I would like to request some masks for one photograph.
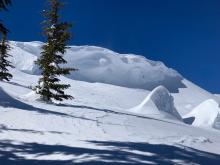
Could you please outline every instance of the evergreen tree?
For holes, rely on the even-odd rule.
[[[3,10],[7,10],[7,6],[11,4],[11,0],[0,0],[0,11]],[[0,23],[0,32],[5,34],[6,33],[8,32],[7,28],[2,24],[4,23]]]
[[[9,72],[8,67],[13,67],[9,61],[7,59],[10,55],[8,54],[8,50],[10,49],[9,45],[7,41],[7,35],[8,31],[6,27],[1,23],[0,24],[0,31],[1,35],[0,48],[0,81],[4,81],[3,80],[9,81],[12,77],[12,76]],[[7,7],[10,3],[11,5],[11,0],[0,0],[0,10],[7,10]]]
[[[0,10],[3,10],[1,9],[6,10],[7,10],[7,6],[11,4],[11,0],[0,0]]]
[[[41,99],[44,101],[49,102],[53,99],[61,101],[64,99],[73,99],[73,97],[64,93],[64,90],[71,86],[68,84],[61,84],[58,77],[61,75],[65,75],[70,74],[70,72],[76,70],[73,68],[65,68],[60,66],[60,64],[64,64],[68,62],[62,57],[68,47],[66,45],[69,40],[71,36],[69,31],[71,24],[64,22],[60,22],[59,11],[64,4],[58,0],[48,0],[49,4],[49,9],[44,12],[45,21],[42,23],[45,25],[43,29],[43,33],[47,40],[46,44],[42,47],[43,51],[41,52],[41,56],[36,62],[39,66],[42,71],[42,76],[39,80],[38,85],[36,88],[36,92],[41,95]]]
[[[8,71],[8,67],[13,67],[9,61],[7,59],[10,55],[9,56],[8,51],[10,48],[6,38],[7,38],[7,33],[3,33],[2,35],[2,39],[0,45],[0,80],[2,81],[4,80],[9,81],[12,77],[12,76]]]

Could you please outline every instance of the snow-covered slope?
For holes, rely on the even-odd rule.
[[[151,90],[160,85],[162,85],[175,95],[176,95],[175,102],[177,105],[184,104],[179,107],[184,114],[191,110],[200,103],[210,98],[217,100],[217,96],[211,94],[185,79],[176,71],[170,68],[167,68],[162,62],[149,60],[142,56],[130,54],[120,54],[104,48],[92,46],[70,46],[70,48],[65,55],[65,59],[68,61],[68,65],[79,69],[79,71],[73,73],[68,77],[72,79],[89,82],[97,82],[132,88]],[[11,41],[11,54],[13,54],[11,60],[15,67],[22,72],[37,75],[41,74],[34,62],[40,55],[41,49],[43,43],[38,41],[30,42],[19,42]],[[181,98],[177,97],[181,95]]]
[[[206,107],[213,111],[219,108],[216,96],[202,89],[184,78],[177,72],[166,67],[163,63],[151,61],[141,56],[129,55],[122,55],[103,48],[88,46],[72,46],[65,56],[71,66],[79,68],[78,72],[73,73],[70,77],[60,77],[63,82],[71,84],[71,88],[67,89],[67,93],[73,95],[75,99],[66,101],[61,104],[47,104],[37,101],[38,96],[29,87],[36,85],[39,78],[39,71],[34,62],[40,54],[41,42],[11,42],[11,60],[16,67],[10,70],[14,77],[10,83],[0,82],[0,164],[8,165],[19,164],[37,165],[60,164],[164,164],[219,164],[220,158],[220,131],[211,127],[205,129],[185,124],[180,117],[195,111],[196,107],[200,104],[198,112],[195,116],[199,119],[204,108],[202,102],[211,99],[211,106]],[[214,128],[218,127],[220,115],[216,115]],[[210,113],[205,107],[204,113]],[[151,115],[155,113],[160,115]]]
[[[172,69],[168,68],[161,62],[157,62],[148,60],[144,57],[130,54],[119,54],[110,50],[98,47],[92,46],[71,46],[67,52],[64,58],[68,61],[68,65],[80,69],[68,77],[77,80],[85,81],[90,82],[98,82],[122,86],[127,87],[147,89],[151,90],[159,85],[163,85],[164,86],[171,91],[177,92],[179,88],[185,87],[181,80],[183,79],[181,75]],[[18,69],[27,73],[36,74],[41,73],[35,65],[34,62],[40,54],[40,49],[43,43],[39,42],[11,42],[13,58],[13,63]]]

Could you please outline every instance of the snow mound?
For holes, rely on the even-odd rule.
[[[132,112],[142,114],[157,116],[160,116],[164,118],[169,118],[181,120],[183,119],[181,117],[174,106],[173,98],[169,92],[166,88],[162,86],[158,86],[149,94],[141,104],[129,110]]]
[[[67,67],[74,67],[79,69],[79,71],[73,73],[68,77],[72,79],[90,82],[98,82],[133,88],[139,88],[151,90],[160,85],[164,86],[172,92],[178,92],[178,89],[185,87],[182,81],[182,77],[179,73],[172,69],[167,67],[161,62],[153,61],[149,60],[142,56],[135,55],[129,54],[120,54],[107,49],[93,46],[70,46],[64,57],[68,62]],[[10,43],[12,48],[10,54],[12,54],[11,60],[14,66],[18,69],[26,73],[33,74],[40,74],[39,70],[35,64],[34,61],[39,57],[43,43],[35,41],[33,42],[19,42],[11,41]]]
[[[219,105],[216,101],[212,99],[209,99],[203,102],[192,110],[190,113],[185,115],[184,117],[184,121],[189,124],[191,124],[194,126],[208,128],[213,128],[220,129],[220,109]]]
[[[31,102],[35,101],[40,100],[40,96],[38,93],[37,95],[35,91],[32,91],[28,93],[21,96],[20,97],[21,99],[26,101]]]

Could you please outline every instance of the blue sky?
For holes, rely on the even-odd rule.
[[[74,25],[72,30],[73,37],[70,43],[76,45],[93,45],[105,47],[121,53],[133,53],[143,55],[149,59],[162,61],[168,66],[177,70],[185,77],[204,88],[214,93],[220,93],[220,78],[219,74],[220,70],[220,0],[64,0],[68,3],[62,12],[63,19],[72,22]],[[9,8],[9,12],[2,12],[0,16],[11,31],[10,36],[10,40],[29,41],[38,40],[45,41],[41,34],[41,28],[40,23],[43,19],[40,12],[46,7],[46,0],[13,0],[13,5]]]

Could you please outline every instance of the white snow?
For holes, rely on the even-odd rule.
[[[215,100],[211,99],[210,99],[203,102],[195,108],[188,114],[187,113],[184,117],[185,119],[188,118],[188,120],[192,119],[192,124],[193,126],[209,128],[215,128],[220,129],[220,127],[216,124],[220,121],[218,117],[220,113],[220,109],[219,105]]]
[[[65,55],[65,58],[68,62],[67,66],[79,68],[79,71],[73,73],[68,77],[73,79],[78,80],[90,82],[98,82],[105,83],[127,87],[136,88],[148,89],[152,89],[160,85],[163,85],[171,91],[178,91],[178,88],[184,87],[181,81],[182,80],[182,76],[174,70],[166,67],[162,62],[157,62],[149,60],[144,57],[130,54],[120,54],[107,49],[102,48],[93,46],[71,46]],[[27,73],[35,74],[39,74],[40,72],[36,65],[34,65],[34,62],[40,54],[40,47],[44,44],[39,42],[12,42],[11,43],[13,58],[12,62],[16,68]],[[30,56],[32,58],[26,58],[29,60],[23,60],[26,56]]]
[[[220,144],[220,119],[218,103],[218,97],[208,92],[182,77],[178,72],[168,68],[162,63],[149,60],[141,56],[131,55],[124,55],[102,48],[91,46],[71,46],[65,57],[71,67],[79,68],[79,72],[74,72],[68,77],[59,76],[62,82],[72,85],[66,92],[76,98],[55,104],[47,104],[38,101],[39,96],[30,89],[37,84],[40,74],[39,70],[34,63],[40,54],[42,43],[37,41],[31,42],[18,42],[12,41],[11,45],[13,49],[9,53],[13,55],[11,59],[16,68],[10,70],[14,77],[10,83],[0,82],[0,164],[26,164],[30,165],[57,164],[143,164],[219,164]],[[184,123],[181,118],[195,116],[193,126]]]
[[[163,118],[174,118],[180,120],[182,120],[181,116],[179,114],[174,106],[173,98],[169,92],[166,88],[162,86],[158,86],[150,93],[148,95],[142,103],[135,107],[130,109],[131,112],[156,116],[159,116]]]

